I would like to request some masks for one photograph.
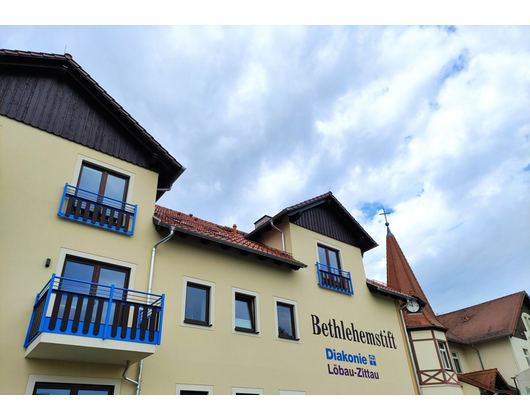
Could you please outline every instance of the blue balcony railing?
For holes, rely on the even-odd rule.
[[[60,277],[53,274],[51,279],[37,296],[34,307],[24,346],[27,347],[39,334],[43,332],[150,344],[160,344],[163,317],[164,295],[149,294],[142,292]]]
[[[59,209],[58,216],[120,232],[133,235],[135,226],[137,206],[85,190],[66,184],[63,193]]]
[[[319,286],[327,288],[352,295],[354,294],[353,291],[350,272],[345,271],[337,268],[328,266],[318,262],[316,263],[317,269],[319,282]]]

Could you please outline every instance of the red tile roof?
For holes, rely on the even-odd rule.
[[[524,290],[517,293],[503,297],[439,316],[437,317],[450,329],[449,339],[453,334],[469,343],[473,343],[505,336],[510,336],[514,334],[524,298],[530,299]]]
[[[235,225],[231,228],[206,221],[190,214],[186,214],[156,205],[155,208],[155,217],[165,224],[175,226],[181,231],[193,235],[197,235],[203,238],[208,238],[213,241],[230,246],[262,256],[266,256],[274,260],[284,262],[298,268],[302,267],[306,267],[306,265],[296,260],[288,253],[248,239],[246,239],[246,233],[236,229]]]
[[[491,369],[483,370],[458,375],[458,379],[461,381],[494,393],[501,390],[507,393],[512,393],[509,386],[501,375],[496,368]]]

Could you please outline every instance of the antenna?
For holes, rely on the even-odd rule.
[[[67,44],[65,44],[65,47],[63,55],[66,54]]]

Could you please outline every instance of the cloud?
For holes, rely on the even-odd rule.
[[[187,168],[170,193],[166,193],[159,204],[221,224],[251,230],[256,219],[331,190],[380,246],[363,256],[367,277],[386,280],[384,219],[380,209],[393,209],[387,220],[436,312],[448,311],[524,289],[530,275],[529,242],[530,125],[528,118],[530,83],[530,50],[527,26],[460,26],[452,27],[366,26],[265,26],[1,27],[7,48],[63,53],[65,43],[77,62]]]

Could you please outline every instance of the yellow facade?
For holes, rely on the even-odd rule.
[[[369,293],[361,253],[358,248],[292,224],[286,220],[277,226],[284,232],[287,251],[308,266],[297,271],[249,256],[203,244],[193,238],[182,239],[176,235],[157,250],[152,292],[166,295],[161,345],[143,361],[141,394],[175,394],[179,388],[210,387],[213,394],[230,394],[235,391],[253,389],[258,393],[275,394],[294,392],[310,394],[415,394],[414,378],[398,310],[393,300]],[[129,267],[131,274],[129,289],[147,291],[152,249],[169,231],[157,232],[153,223],[157,178],[156,173],[5,117],[0,117],[1,257],[1,318],[11,321],[2,325],[1,353],[9,363],[2,363],[0,369],[0,394],[32,394],[34,382],[76,382],[114,385],[116,394],[136,394],[136,385],[121,379],[126,365],[81,361],[67,361],[71,348],[79,343],[79,338],[55,337],[60,343],[53,360],[28,357],[23,345],[36,296],[53,274],[60,275],[66,254]],[[82,160],[127,174],[131,179],[127,201],[138,205],[135,234],[129,236],[58,217],[60,199],[65,183],[75,185]],[[351,272],[354,296],[319,287],[315,264],[318,259],[317,242],[339,249],[344,270]],[[184,281],[206,282],[212,286],[213,326],[205,329],[182,323]],[[233,331],[234,292],[238,290],[251,293],[259,298],[259,334],[251,335]],[[298,342],[277,338],[276,300],[294,302]],[[272,230],[261,239],[274,248],[281,248],[281,233]],[[135,363],[126,373],[127,377],[137,379],[139,364]],[[328,329],[326,337],[322,328],[333,329],[342,338],[333,338]],[[345,371],[358,372],[356,376],[345,376]],[[346,360],[337,359],[337,354],[346,355]],[[49,267],[44,267],[47,259],[51,260]]]

